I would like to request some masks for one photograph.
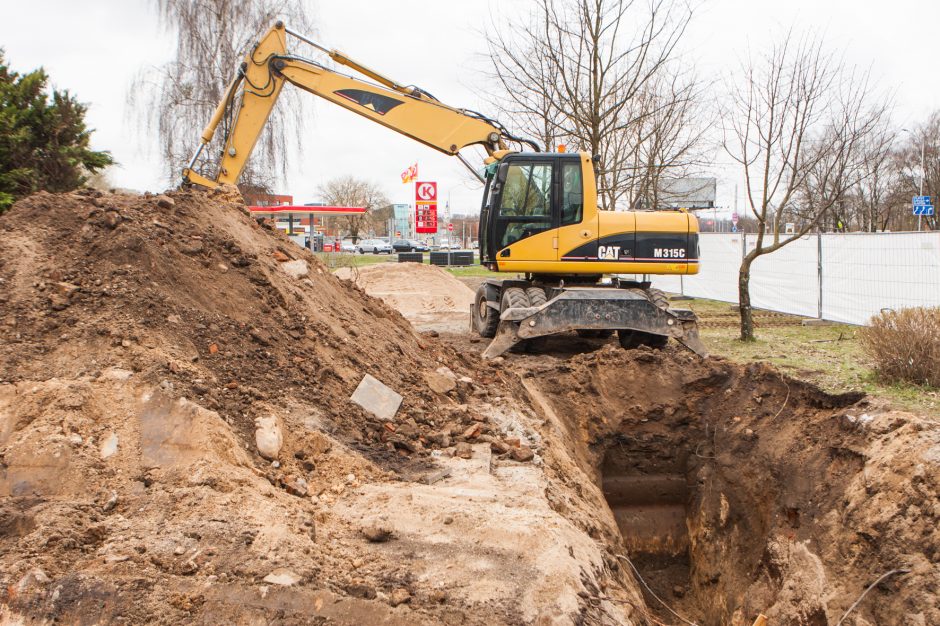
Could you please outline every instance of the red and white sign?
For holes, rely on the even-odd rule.
[[[437,182],[415,182],[415,224],[417,233],[436,233],[438,229],[437,208]]]
[[[415,210],[415,229],[417,233],[424,233],[431,234],[436,233],[438,229],[437,208],[437,203],[417,203]]]
[[[448,231],[452,231],[451,232],[454,230],[454,226],[451,222],[447,227]]]
[[[428,203],[437,201],[437,182],[416,182],[415,187],[415,198],[417,203]]]

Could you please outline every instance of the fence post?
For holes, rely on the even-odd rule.
[[[817,264],[818,286],[818,313],[817,317],[821,320],[823,317],[823,276],[822,245],[821,232],[817,232]]]

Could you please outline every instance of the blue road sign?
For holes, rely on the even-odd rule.
[[[912,196],[912,203],[913,215],[918,216],[934,216],[934,206],[932,205],[930,196]]]

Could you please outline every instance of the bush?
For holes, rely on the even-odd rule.
[[[903,382],[940,387],[940,307],[919,307],[906,309],[885,311],[871,318],[870,326],[863,328],[859,333],[862,349],[875,361],[875,370],[879,378],[887,382]]]
[[[2,50],[0,48],[0,214],[10,207],[15,200],[40,190],[55,192],[69,191],[84,185],[88,176],[112,164],[113,160],[108,152],[93,151],[89,148],[91,131],[87,129],[84,120],[87,108],[67,92],[48,88],[49,78],[42,68],[22,75],[9,69]]]

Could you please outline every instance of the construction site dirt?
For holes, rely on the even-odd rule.
[[[0,624],[86,623],[385,624],[752,624],[761,613],[773,624],[940,624],[940,425],[857,394],[832,396],[763,364],[744,366],[678,348],[622,350],[616,342],[561,335],[493,360],[480,359],[486,343],[468,334],[465,286],[441,269],[403,263],[335,276],[314,256],[248,216],[234,188],[208,193],[186,190],[155,196],[85,192],[32,195],[0,218]],[[402,397],[390,418],[349,400],[367,377]],[[404,292],[431,282],[445,296],[425,304]]]

